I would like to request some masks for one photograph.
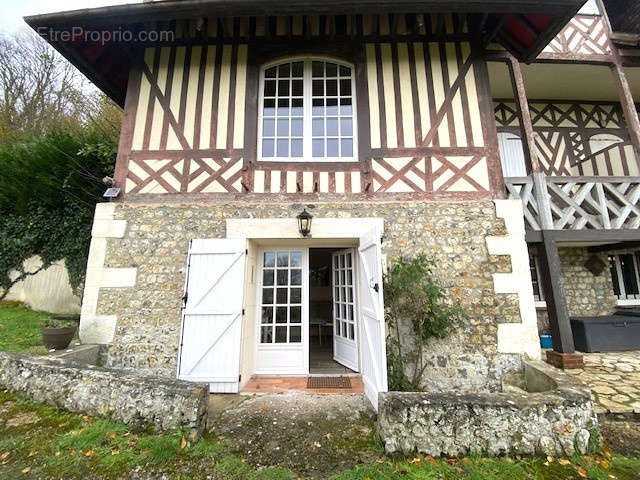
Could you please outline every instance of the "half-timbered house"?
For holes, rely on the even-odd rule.
[[[79,332],[83,342],[109,344],[108,363],[209,383],[215,392],[238,392],[256,375],[310,375],[340,372],[361,375],[367,395],[376,406],[378,392],[387,390],[382,274],[392,258],[425,252],[435,260],[434,271],[452,299],[460,301],[469,318],[466,328],[434,344],[424,353],[431,365],[425,375],[426,389],[498,390],[503,373],[518,369],[523,356],[539,358],[538,318],[553,331],[554,349],[548,357],[558,365],[577,365],[568,315],[615,309],[616,301],[640,294],[627,286],[629,257],[638,272],[637,256],[627,253],[602,266],[612,248],[628,248],[638,241],[640,127],[632,93],[639,90],[637,35],[616,31],[601,2],[580,0],[371,1],[165,0],[31,17],[25,20],[125,110],[114,181],[117,197],[96,207]],[[300,226],[303,209],[313,216],[309,232]]]

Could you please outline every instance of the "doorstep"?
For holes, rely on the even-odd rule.
[[[364,384],[360,375],[347,375],[351,383],[351,388],[307,388],[307,376],[253,376],[241,391],[240,394],[262,394],[285,393],[329,394],[360,394],[364,393]]]

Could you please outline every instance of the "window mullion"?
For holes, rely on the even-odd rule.
[[[303,100],[304,108],[303,131],[303,152],[305,161],[309,161],[312,157],[312,140],[311,142],[312,132],[311,122],[312,114],[312,91],[311,70],[312,64],[310,59],[306,59],[304,62],[303,85]]]

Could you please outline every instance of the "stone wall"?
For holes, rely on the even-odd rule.
[[[461,394],[449,393],[414,393],[392,392],[380,394],[377,431],[383,442],[387,453],[401,452],[407,454],[418,452],[434,456],[460,457],[474,454],[485,455],[520,454],[570,455],[586,453],[591,441],[595,442],[598,437],[591,438],[591,434],[597,427],[597,420],[590,397],[589,389],[581,383],[543,363],[526,361],[525,366],[525,379],[528,389],[534,393],[525,392]],[[537,391],[549,387],[554,389],[544,392]]]
[[[24,303],[33,310],[62,314],[75,314],[80,312],[80,299],[72,289],[70,284],[68,272],[64,261],[57,261],[46,269],[38,272],[15,284],[9,291],[5,299]],[[43,265],[40,256],[33,256],[23,262],[25,271],[35,272]],[[9,274],[12,279],[17,278],[19,274],[16,270]]]
[[[562,273],[563,290],[570,316],[593,316],[610,314],[616,309],[616,298],[614,294],[608,260],[607,253],[590,254],[585,247],[568,247],[559,249]],[[599,257],[606,265],[603,271],[597,276],[592,273],[585,267],[585,263],[593,255]],[[549,330],[548,316],[546,310],[538,310],[539,328],[543,330]]]
[[[498,324],[520,322],[518,294],[495,294],[493,274],[511,272],[510,257],[506,254],[488,255],[486,236],[504,236],[506,232],[504,221],[497,217],[494,203],[490,201],[428,202],[389,202],[314,203],[312,213],[317,218],[381,217],[385,219],[383,250],[387,258],[424,252],[436,259],[436,273],[452,298],[459,298],[470,319],[469,326],[462,334],[430,346],[429,382],[436,389],[477,388],[496,389],[503,370],[517,368],[520,364],[518,355],[501,355],[498,351]],[[118,316],[114,339],[109,349],[109,365],[145,369],[161,375],[175,376],[181,307],[188,245],[190,238],[225,238],[225,219],[238,218],[294,218],[302,209],[302,205],[293,203],[266,203],[231,202],[207,204],[117,204],[114,220],[127,222],[122,238],[108,238],[105,269],[137,269],[136,284],[131,288],[100,288],[96,316]]]
[[[0,386],[26,395],[38,402],[59,406],[73,412],[85,413],[94,416],[105,416],[143,430],[150,427],[158,431],[180,429],[195,438],[201,433],[206,423],[207,387],[199,384],[145,376],[129,371],[76,364],[55,358],[18,355],[0,352]]]

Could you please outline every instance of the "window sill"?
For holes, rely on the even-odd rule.
[[[616,302],[617,307],[618,306],[640,306],[640,299],[632,299],[622,300],[618,299]]]
[[[536,310],[546,310],[547,308],[547,306],[546,301],[534,301],[535,306]]]
[[[272,163],[298,163],[302,164],[325,163],[354,163],[360,160],[357,158],[337,157],[339,158],[324,158],[318,157],[308,158],[287,158],[269,157],[264,158],[257,158],[257,162]]]

